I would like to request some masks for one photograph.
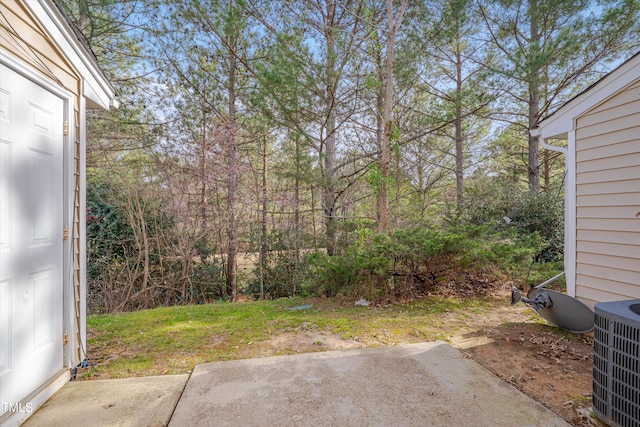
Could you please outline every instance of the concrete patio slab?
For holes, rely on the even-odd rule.
[[[117,426],[121,427],[136,426],[158,427],[166,426],[183,391],[189,376],[185,374],[110,380],[97,380],[69,382],[53,396],[22,425],[32,427],[44,426],[53,427],[86,426]]]
[[[170,422],[171,427],[196,426],[453,426],[538,426],[551,427],[570,426],[565,421],[477,364],[446,343],[425,343],[408,345],[306,354],[212,363],[197,366],[191,376]]]

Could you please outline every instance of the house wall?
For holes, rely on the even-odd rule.
[[[575,288],[576,296],[590,306],[598,302],[632,299],[640,299],[640,211],[640,82],[636,82],[577,119],[575,136],[576,158],[576,259]]]
[[[22,1],[1,1],[0,6],[0,46],[7,51],[47,77],[62,86],[78,98],[80,94],[80,78],[64,55],[53,43],[45,30],[40,26]]]
[[[81,232],[80,213],[81,199],[81,146],[80,139],[82,79],[77,71],[34,16],[23,1],[0,1],[0,49],[57,86],[61,87],[71,94],[73,99],[72,114],[67,118],[69,130],[69,150],[67,163],[69,172],[67,176],[69,189],[68,216],[72,219],[68,228],[70,244],[73,249],[72,258],[69,262],[71,269],[71,277],[65,277],[65,285],[71,281],[74,292],[69,292],[70,304],[75,306],[76,321],[70,321],[69,339],[73,346],[68,357],[73,365],[83,360],[81,347],[82,339],[82,331],[78,330],[81,302]]]

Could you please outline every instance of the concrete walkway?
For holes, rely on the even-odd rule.
[[[412,426],[570,426],[565,421],[480,366],[446,343],[424,343],[419,344],[306,354],[203,364],[196,367],[190,377],[184,375],[113,380],[70,382],[27,421],[26,426],[166,426]]]

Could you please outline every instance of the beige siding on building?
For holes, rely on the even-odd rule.
[[[617,180],[615,188],[610,188],[611,186],[606,182],[602,182],[590,183],[581,185],[581,195],[586,196],[591,195],[614,194],[626,194],[634,192],[636,189],[640,188],[640,178],[633,180],[634,179],[618,181]]]
[[[623,269],[606,266],[600,266],[593,264],[585,264],[581,269],[581,273],[585,276],[596,278],[603,280],[614,281],[621,283],[640,283],[640,272],[636,271],[623,270]],[[628,285],[631,286],[635,288],[635,285]],[[640,293],[638,293],[638,297],[640,297]]]
[[[578,275],[577,279],[581,283],[591,282],[589,286],[579,286],[576,288],[582,290],[580,298],[585,297],[593,299],[594,296],[598,296],[597,301],[612,301],[630,299],[640,299],[640,287],[627,283],[610,280],[606,280],[598,277],[594,277],[583,275]]]
[[[592,125],[600,126],[604,123],[615,121],[623,118],[631,114],[637,108],[632,105],[640,103],[640,90],[637,86],[633,86],[622,93],[617,97],[602,104],[595,112],[591,112],[581,118],[582,126],[586,128]]]
[[[600,172],[604,170],[612,170],[619,171],[624,176],[625,173],[631,172],[631,177],[634,171],[624,170],[626,168],[635,168],[637,169],[640,164],[640,153],[633,153],[631,150],[635,147],[626,146],[627,151],[625,154],[624,150],[619,150],[619,154],[608,153],[608,157],[606,157],[590,160],[583,160],[579,162],[578,172]],[[612,149],[616,147],[613,145]]]
[[[585,125],[585,127],[577,129],[580,131],[580,137],[585,139],[585,145],[595,142],[594,147],[601,146],[598,142],[599,137],[604,134],[610,133],[614,133],[620,130],[624,130],[633,128],[633,115],[628,115],[619,117],[605,121],[601,123],[590,125]],[[629,104],[629,107],[638,107],[634,104]],[[606,120],[606,117],[602,117],[603,120]]]
[[[609,135],[610,139],[611,145],[607,146],[602,146],[600,140],[600,135],[596,134],[589,137],[583,131],[580,135],[582,139],[581,144],[582,145],[580,153],[576,153],[577,156],[587,156],[591,153],[591,156],[597,156],[598,153],[590,150],[605,150],[609,149],[614,150],[618,148],[617,144],[622,144],[626,142],[632,142],[636,141],[637,135],[637,129],[633,127],[629,128],[619,129],[616,132]],[[613,152],[608,152],[603,155],[607,157],[613,155]],[[582,158],[578,158],[580,161]]]
[[[627,231],[601,230],[596,229],[581,229],[578,233],[578,239],[584,243],[588,242],[607,243],[623,245],[635,246],[638,244],[636,235]],[[635,248],[629,248],[633,251]]]
[[[21,1],[11,1],[0,1],[0,10],[2,14],[0,18],[0,47],[26,63],[56,83],[61,83],[64,88],[75,95],[79,96],[80,78],[61,51],[53,44],[45,30],[41,27]]]
[[[591,306],[600,301],[609,301],[640,298],[640,83],[637,82],[577,119],[576,126],[576,296]]]
[[[591,287],[585,287],[578,285],[576,287],[576,295],[579,295],[579,299],[587,305],[593,308],[595,304],[599,302],[610,301],[614,301],[630,299],[637,299],[628,295],[615,293],[616,292],[605,291]],[[581,280],[583,278],[579,277],[577,279]]]
[[[578,196],[581,206],[595,206],[612,207],[629,206],[634,208],[640,205],[640,194],[631,192],[629,193],[595,194]],[[616,215],[615,210],[612,215]]]
[[[595,254],[607,255],[628,258],[631,264],[635,263],[637,264],[640,259],[638,255],[638,249],[632,245],[626,245],[619,242],[614,243],[602,242],[584,241],[578,240],[577,245],[577,251]],[[637,269],[637,266],[629,265],[628,268],[633,269]]]
[[[603,164],[603,169],[599,171],[584,172],[584,171],[577,170],[576,182],[578,185],[577,191],[580,191],[580,184],[585,184],[620,181],[634,179],[640,176],[640,166],[621,168],[616,168],[615,159],[622,162],[622,156],[617,156],[616,158],[608,159],[606,165]],[[614,185],[613,191],[617,190]]]
[[[638,211],[638,206],[626,205],[614,206],[585,206],[587,205],[577,206],[577,213],[580,218],[607,219],[613,219],[634,218]],[[577,202],[583,201],[578,195]],[[599,229],[600,225],[597,226]]]
[[[621,231],[631,233],[640,233],[640,225],[638,220],[634,219],[613,219],[591,218],[580,218],[577,222],[577,230],[591,229],[592,230]]]
[[[604,158],[620,156],[632,151],[637,141],[637,129],[633,128],[618,132],[614,135],[612,135],[611,144],[607,146],[596,146],[596,148],[590,149],[586,149],[587,143],[585,138],[583,145],[583,149],[578,153],[577,162],[586,162],[592,160],[596,160]],[[618,137],[618,140],[613,140],[614,136]]]
[[[593,265],[603,267],[611,268],[621,270],[625,270],[628,266],[630,262],[634,262],[630,258],[626,257],[615,256],[603,254],[596,254],[581,252],[578,257],[576,261],[580,264],[585,265]]]

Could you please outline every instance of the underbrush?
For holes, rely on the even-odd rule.
[[[303,294],[311,296],[359,296],[375,300],[386,299],[404,299],[440,293],[465,294],[471,296],[480,296],[489,292],[505,282],[510,282],[520,287],[532,286],[553,276],[562,270],[562,262],[541,262],[539,255],[546,242],[536,233],[520,233],[514,229],[498,230],[475,226],[442,230],[417,228],[389,233],[375,233],[368,230],[359,230],[355,242],[338,255],[329,256],[324,253],[311,253],[307,255],[304,274],[298,274],[304,279],[299,288]]]

